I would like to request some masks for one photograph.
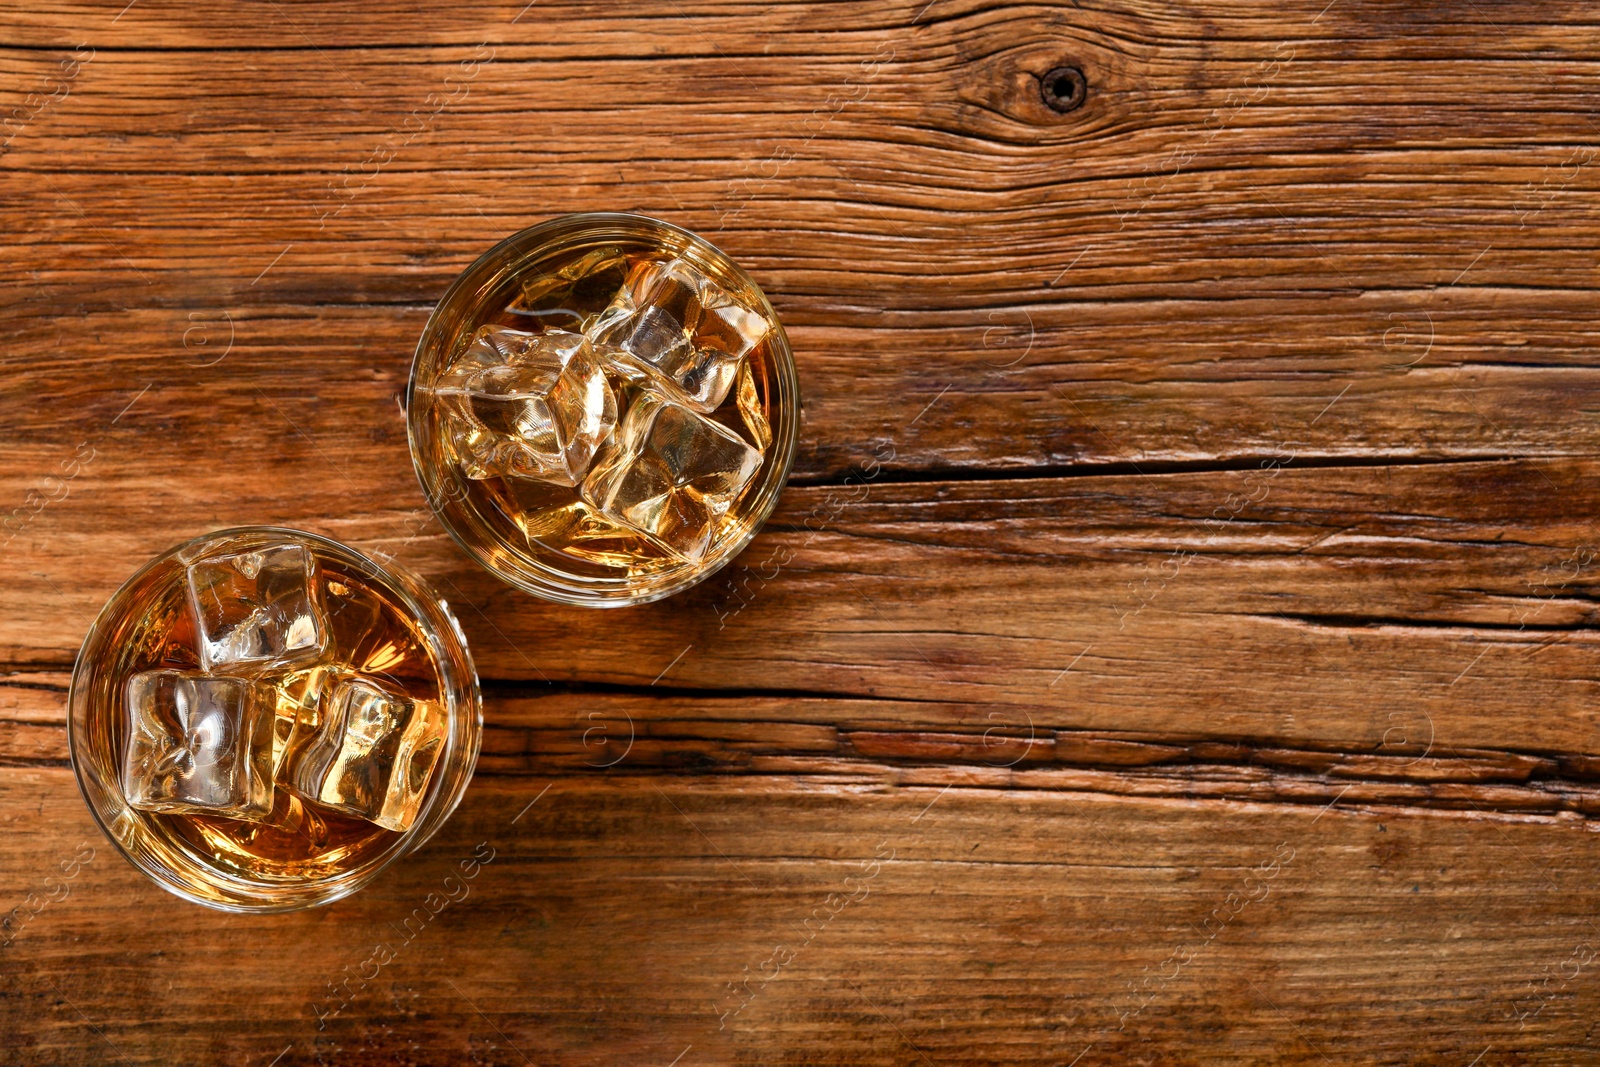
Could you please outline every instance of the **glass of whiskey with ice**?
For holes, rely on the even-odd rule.
[[[179,545],[147,564],[112,596],[89,631],[75,664],[69,697],[69,742],[74,769],[91,812],[118,849],[158,884],[186,899],[225,910],[271,912],[328,903],[352,892],[433,834],[457,805],[476,764],[482,726],[478,681],[463,636],[447,605],[401,567],[383,566],[332,540],[294,530],[256,527],[223,531]]]
[[[671,224],[637,215],[598,213],[563,216],[522,231],[488,250],[455,281],[432,313],[417,350],[406,400],[412,455],[427,498],[447,530],[481,565],[528,592],[570,605],[615,606],[655,601],[701,581],[739,554],[771,512],[794,459],[800,411],[798,379],[786,335],[771,305],[751,277],[706,240]]]

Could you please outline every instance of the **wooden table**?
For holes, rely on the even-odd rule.
[[[0,1059],[21,1064],[669,1064],[1600,1063],[1600,822],[1596,599],[1600,592],[1600,375],[1593,364],[1600,241],[1600,21],[1580,3],[1384,3],[1377,0],[775,3],[194,3],[6,3],[1,54],[4,349],[0,353],[0,912],[15,908],[0,956]],[[67,675],[90,618],[135,566],[178,540],[227,525],[297,525],[394,558],[428,575],[459,612],[486,687],[484,755],[462,807],[433,843],[350,900],[302,914],[249,919],[182,904],[145,880],[100,838],[73,783],[63,727]],[[555,607],[514,591],[467,561],[422,508],[398,403],[429,307],[469,260],[505,234],[564,211],[636,209],[703,232],[753,272],[788,324],[806,394],[800,456],[778,512],[740,561],[692,592],[650,607],[602,612]],[[406,925],[474,852],[488,858],[463,897]]]

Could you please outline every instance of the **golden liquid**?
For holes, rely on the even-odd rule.
[[[523,479],[494,477],[467,481],[466,491],[475,510],[482,514],[496,514],[532,549],[558,552],[574,574],[647,578],[680,566],[682,561],[648,537],[610,522],[583,502],[579,489]],[[640,262],[670,258],[658,251],[578,246],[540,263],[538,270],[518,277],[519,286],[505,300],[462,329],[454,347],[457,358],[480,327],[493,324],[531,333],[550,328],[584,333],[611,301],[628,270]],[[770,332],[748,355],[734,387],[708,418],[726,427],[763,454],[763,466],[769,461],[776,369]],[[759,471],[711,530],[711,549],[750,524],[749,513],[762,479]],[[621,253],[626,266],[572,281],[585,260],[605,259]],[[708,271],[713,280],[752,306],[761,306],[746,285],[715,271]],[[610,374],[619,405],[619,425],[638,388]],[[450,436],[438,404],[427,410],[433,442],[445,442]],[[439,447],[434,462],[455,463],[447,448]],[[428,402],[419,392],[417,402]]]
[[[146,835],[157,851],[173,850],[201,859],[204,866],[254,882],[293,882],[336,874],[378,859],[401,835],[361,819],[303,802],[278,785],[273,812],[261,823],[197,814],[167,814],[128,809],[123,818],[141,825],[113,827],[113,832]],[[88,740],[100,752],[89,754],[100,766],[121,768],[129,718],[124,696],[128,679],[136,673],[159,669],[199,670],[195,627],[188,602],[185,567],[175,560],[153,569],[132,590],[128,609],[108,624],[104,647],[114,651],[94,667]],[[397,594],[352,565],[326,556],[311,544],[329,632],[330,663],[369,675],[391,691],[419,700],[441,702],[440,675],[419,625]],[[280,689],[280,711],[294,700],[283,684],[292,673],[282,670],[259,679]],[[277,732],[281,742],[286,724],[280,719]]]

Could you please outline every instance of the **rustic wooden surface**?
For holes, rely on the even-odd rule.
[[[749,5],[710,0],[442,4],[49,0],[1,17],[0,288],[0,913],[0,1060],[26,1064],[649,1064],[1600,1063],[1600,732],[1596,726],[1600,380],[1594,365],[1600,238],[1600,19],[1583,4],[899,0]],[[478,775],[455,819],[411,862],[339,905],[272,919],[223,916],[168,898],[101,842],[71,779],[63,726],[65,681],[89,618],[137,563],[180,539],[243,522],[297,525],[394,557],[428,575],[457,608],[485,680],[487,729]],[[593,613],[538,603],[477,571],[421,508],[398,402],[427,310],[470,258],[507,233],[563,211],[635,208],[707,233],[753,272],[788,324],[806,397],[800,456],[778,514],[739,562],[692,593],[643,609]],[[402,925],[473,852],[493,859],[417,934]],[[1039,77],[1062,65],[1084,72],[1087,102],[1066,114],[1045,106]]]

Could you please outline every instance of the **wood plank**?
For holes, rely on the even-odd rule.
[[[597,5],[585,2],[123,5],[44,0],[1,19],[0,185],[0,802],[0,1044],[17,1063],[964,1063],[1591,1062],[1600,737],[1596,733],[1595,345],[1597,21],[1593,10],[1542,0],[1511,9],[1351,0],[988,3],[978,0]],[[63,705],[73,654],[95,611],[135,565],[180,539],[231,524],[303,525],[425,573],[458,611],[487,686],[480,774],[440,838],[351,900],[301,915],[246,920],[176,904],[120,860],[93,827],[67,767]],[[740,561],[688,595],[623,613],[568,610],[523,597],[470,564],[420,505],[398,402],[427,310],[460,269],[499,236],[562,211],[621,208],[663,216],[709,235],[754,272],[789,326],[806,396],[800,455],[779,512]],[[1045,106],[1038,76],[1063,63],[1085,71],[1088,102],[1066,115]],[[427,905],[480,842],[495,856],[434,919]],[[363,980],[379,942],[396,954]]]
[[[687,782],[681,779],[562,780],[545,795],[482,777],[439,840],[365,892],[329,908],[261,920],[184,909],[182,924],[150,920],[175,906],[99,842],[62,769],[1,772],[9,861],[0,867],[0,900],[19,905],[82,840],[97,850],[55,902],[30,915],[3,951],[6,1016],[32,1021],[10,1046],[30,1062],[245,1062],[391,1058],[583,1063],[762,1062],[959,1063],[1118,1062],[1170,1048],[1185,1062],[1468,1062],[1490,1045],[1502,1056],[1556,1049],[1575,1059],[1593,1055],[1594,866],[1599,839],[1565,820],[1140,800],[925,786]],[[482,841],[495,857],[468,883],[444,881]],[[458,896],[428,920],[402,925],[432,892]],[[242,962],[218,982],[218,955]],[[328,987],[348,978],[343,1012]],[[394,959],[363,967],[382,943]]]
[[[824,777],[840,786],[871,786],[888,782],[1170,799],[1251,801],[1321,807],[1337,802],[1378,810],[1398,808],[1556,815],[1593,819],[1600,815],[1600,757],[1560,751],[1534,752],[1514,742],[1499,748],[1462,748],[1441,737],[1427,716],[1396,711],[1373,723],[1374,737],[1319,739],[1297,747],[1211,735],[1123,730],[1039,728],[1021,708],[1013,721],[957,703],[687,694],[666,691],[656,695],[557,688],[522,697],[491,691],[485,707],[485,734],[477,773],[548,781],[670,773],[776,782]],[[65,674],[0,675],[0,765],[21,768],[67,767]]]
[[[9,546],[15,569],[0,595],[11,623],[2,633],[7,662],[65,669],[93,614],[134,564],[182,537],[234,523],[270,520],[302,525],[397,558],[429,577],[457,609],[482,675],[519,682],[744,692],[789,699],[809,694],[879,700],[883,720],[918,729],[1082,730],[1217,737],[1373,752],[1398,731],[1450,748],[1596,754],[1593,613],[1600,545],[1589,519],[1597,504],[1584,461],[1280,469],[1149,476],[791,487],[770,527],[731,569],[688,594],[643,608],[607,613],[551,606],[504,586],[463,557],[425,514],[360,504],[361,483],[315,476],[330,460],[307,440],[289,438],[303,467],[253,473],[248,496],[227,480],[195,489],[138,479],[156,457],[107,450]],[[390,441],[392,479],[405,481],[403,444]]]
[[[800,475],[838,480],[869,443],[895,440],[901,470],[1010,469],[1256,457],[1287,444],[1314,455],[1457,456],[1594,452],[1591,297],[1597,234],[1583,103],[1596,93],[1582,62],[1585,25],[1562,5],[1540,5],[1502,38],[1471,11],[1407,27],[1407,53],[1360,23],[1364,5],[1348,3],[1317,20],[1315,3],[1266,15],[1229,8],[1202,45],[1179,18],[1137,4],[1090,19],[1062,8],[957,6],[907,26],[908,5],[877,6],[822,34],[791,4],[754,16],[714,3],[700,20],[597,16],[591,5],[541,5],[533,45],[484,7],[452,24],[449,46],[324,50],[316,33],[395,35],[417,24],[385,13],[280,16],[280,49],[216,62],[139,45],[152,34],[183,48],[201,28],[132,8],[65,97],[31,122],[9,148],[0,199],[26,220],[3,270],[28,296],[7,359],[51,368],[7,382],[14,395],[46,398],[39,417],[7,428],[8,443],[53,425],[77,397],[60,385],[59,347],[168,385],[196,383],[178,348],[194,323],[235,318],[261,359],[323,382],[379,367],[401,376],[427,307],[464,263],[503,233],[560,211],[632,205],[711,233],[757,273],[794,329],[809,405]],[[504,37],[459,100],[398,149],[393,132],[473,49],[467,29]],[[1031,78],[1064,55],[1084,65],[1095,87],[1092,103],[1066,117],[1045,110]],[[0,77],[20,95],[37,88],[56,53],[20,50]],[[816,110],[883,47],[896,51],[822,128]],[[507,125],[539,131],[538,201],[529,203],[529,153],[504,135]],[[329,189],[359,174],[349,210],[327,219]],[[650,78],[620,48],[648,26]],[[198,379],[219,389],[244,367],[231,362]],[[364,393],[362,410],[377,418],[389,394]],[[715,107],[682,106],[714,87]],[[1351,66],[1363,69],[1361,98],[1351,96]],[[63,323],[66,306],[93,314]]]

